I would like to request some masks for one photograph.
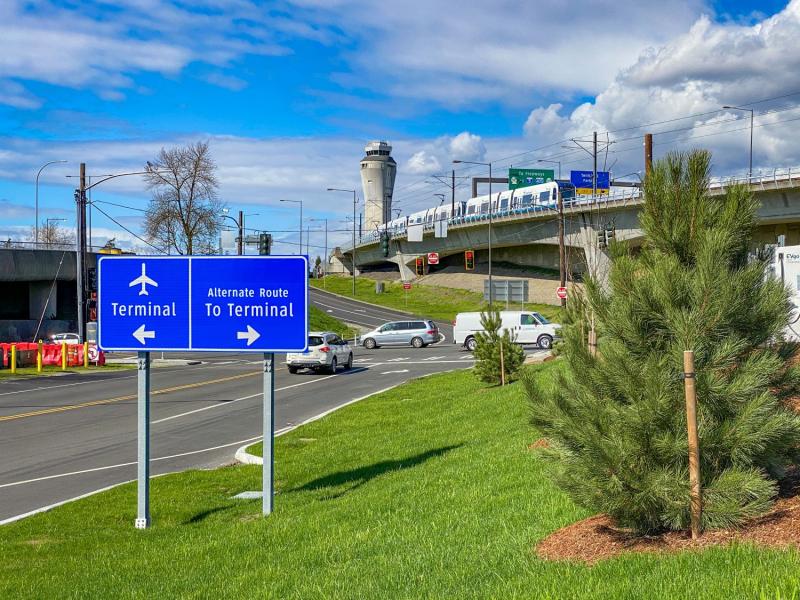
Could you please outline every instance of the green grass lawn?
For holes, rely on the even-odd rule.
[[[412,283],[412,289],[406,292],[400,283],[386,281],[384,294],[375,294],[375,281],[367,278],[356,278],[356,299],[391,308],[407,311],[419,316],[448,321],[454,320],[456,313],[482,310],[486,306],[482,294],[468,290]],[[325,280],[310,279],[312,286],[352,298],[352,278],[330,274]],[[559,308],[554,306],[530,303],[525,305],[526,309],[539,311],[550,320],[558,320]],[[512,305],[508,308],[519,311],[520,305]]]
[[[533,552],[536,542],[558,528],[587,516],[550,483],[539,457],[526,447],[538,437],[527,423],[528,408],[520,385],[488,389],[479,385],[471,372],[463,371],[421,379],[348,407],[276,440],[277,482],[276,513],[265,519],[260,517],[260,501],[237,501],[229,498],[236,493],[260,488],[260,466],[239,466],[160,477],[151,481],[153,527],[146,532],[133,530],[136,501],[134,485],[126,485],[0,529],[0,597],[5,598],[450,598],[796,598],[800,579],[800,553],[738,546],[668,555],[627,555],[591,566],[541,561]],[[534,367],[544,377],[557,362]]]
[[[339,320],[333,317],[322,310],[312,305],[309,305],[309,331],[332,331],[337,333],[346,339],[348,338],[352,339],[356,332],[353,328],[349,327]]]

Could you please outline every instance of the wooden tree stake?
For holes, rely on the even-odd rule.
[[[694,352],[688,349],[684,354],[684,375],[688,438],[691,515],[691,535],[693,540],[699,539],[701,530],[702,502],[701,493],[699,455],[699,447],[697,427]]]

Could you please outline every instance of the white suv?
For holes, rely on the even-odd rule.
[[[353,352],[349,344],[334,332],[309,332],[308,348],[305,352],[297,353],[287,353],[286,362],[289,372],[294,374],[303,368],[307,368],[318,371],[324,370],[330,373],[335,373],[339,365],[344,366],[345,370],[351,369],[353,364]]]

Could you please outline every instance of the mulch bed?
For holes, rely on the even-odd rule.
[[[800,546],[800,473],[785,482],[778,499],[769,513],[736,530],[716,530],[704,532],[699,540],[693,541],[688,532],[667,532],[659,535],[641,536],[616,526],[607,515],[597,515],[583,520],[556,531],[537,545],[536,552],[539,557],[549,560],[561,560],[576,561],[591,564],[628,552],[672,552],[727,544],[733,542],[746,542],[772,547]]]

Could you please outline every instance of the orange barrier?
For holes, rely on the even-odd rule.
[[[29,343],[22,342],[18,343],[0,343],[3,365],[10,366],[10,351],[12,345],[17,347],[18,357],[24,351],[32,351],[32,355],[25,355],[35,357],[39,347],[39,343]],[[46,343],[42,345],[42,365],[60,366],[62,359],[62,344],[48,344]],[[84,363],[84,344],[74,344],[72,345],[66,345],[66,350],[67,366],[71,367],[76,366],[82,366]],[[87,363],[91,364],[95,364],[95,360],[91,360],[96,349],[95,347],[88,347]],[[97,364],[101,366],[105,364],[105,356],[103,352],[98,351],[97,360]],[[36,364],[34,359],[31,364]]]

